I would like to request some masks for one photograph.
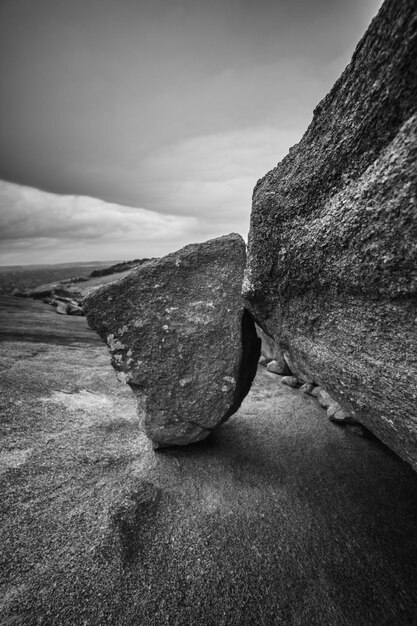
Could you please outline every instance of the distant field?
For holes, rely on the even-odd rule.
[[[4,295],[9,294],[16,288],[20,289],[33,288],[43,284],[80,276],[87,277],[93,271],[111,265],[115,261],[107,262],[83,263],[78,263],[51,265],[9,266],[0,267],[0,294]]]

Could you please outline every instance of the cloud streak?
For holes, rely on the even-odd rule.
[[[0,264],[17,263],[16,257],[23,258],[22,262],[32,263],[106,259],[135,256],[152,256],[155,251],[155,244],[163,253],[176,247],[178,241],[185,241],[198,234],[198,218],[191,216],[162,215],[145,209],[129,207],[103,201],[96,198],[77,196],[61,196],[33,188],[0,181]]]

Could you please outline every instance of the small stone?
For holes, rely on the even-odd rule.
[[[311,395],[313,395],[313,391],[317,388],[313,383],[304,383],[299,390],[306,394]]]
[[[298,386],[299,382],[294,376],[285,376],[281,379],[281,383],[282,383],[293,388]]]
[[[316,396],[318,400],[320,405],[324,408],[326,408],[330,406],[335,403],[335,402],[327,392],[323,389],[321,389],[317,396]]]
[[[335,404],[337,405],[332,405],[337,409],[328,413],[334,407],[328,407],[327,414],[330,420],[336,423],[345,424],[357,424],[357,420],[353,416],[347,412],[339,405]]]
[[[341,409],[340,405],[338,403],[334,402],[328,406],[326,413],[328,418],[331,419],[335,414],[335,413]]]
[[[314,397],[317,397],[322,390],[323,389],[319,386],[317,386],[311,391],[311,395]]]
[[[280,362],[276,360],[272,360],[267,364],[266,368],[269,372],[280,375],[286,375],[288,371],[286,364],[283,360]]]
[[[267,360],[265,356],[263,355],[261,355],[259,359],[258,363],[263,366],[266,367],[267,363]]]
[[[56,308],[56,312],[61,315],[67,315],[68,309],[68,305],[62,302],[58,302]]]

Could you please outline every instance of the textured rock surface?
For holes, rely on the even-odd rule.
[[[201,244],[191,245],[161,259],[147,263],[122,280],[100,290],[84,301],[89,324],[106,340],[112,355],[112,364],[120,373],[120,378],[131,385],[138,397],[140,410],[145,414],[145,431],[157,447],[176,444],[181,445],[203,439],[215,428],[235,412],[249,389],[255,374],[260,351],[254,324],[248,313],[244,311],[242,298],[240,294],[246,257],[244,240],[238,235],[229,235]]]
[[[193,626],[312,625],[329,626],[414,625],[417,612],[417,509],[416,504],[417,474],[382,445],[330,424],[317,402],[280,384],[262,367],[236,418],[230,420],[203,444],[157,455],[140,429],[132,392],[117,381],[105,345],[87,326],[85,318],[56,315],[52,307],[28,299],[0,297],[0,553],[0,625],[5,626]]]
[[[283,375],[289,375],[291,372],[285,359],[284,355],[277,342],[263,331],[258,325],[255,325],[258,336],[261,340],[261,354],[265,359],[265,361],[272,367],[268,370]],[[269,363],[267,362],[273,362],[273,366]]]
[[[308,395],[313,395],[312,393],[315,388],[316,388],[313,384],[309,383],[305,383],[299,388],[301,389],[299,390]]]
[[[268,372],[274,373],[278,375],[288,375],[289,373],[287,366],[285,361],[281,360],[283,361],[272,360],[267,364],[266,368]]]
[[[355,51],[351,62],[330,92],[316,108],[312,122],[301,141],[276,168],[259,181],[254,191],[247,270],[244,286],[244,293],[257,320],[287,350],[296,367],[330,391],[337,401],[405,459],[417,467],[417,219],[416,215],[417,141],[417,6],[414,0],[389,0],[384,4]]]
[[[282,383],[290,387],[294,387],[294,388],[298,386],[298,379],[293,376],[285,376],[281,379],[281,383]]]

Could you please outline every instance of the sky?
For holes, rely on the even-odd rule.
[[[236,231],[246,238],[249,227],[252,190],[258,179],[277,164],[301,137],[312,119],[312,112],[349,62],[355,47],[383,2],[379,0],[117,0],[0,0],[0,265],[125,259],[163,255],[190,243]]]

